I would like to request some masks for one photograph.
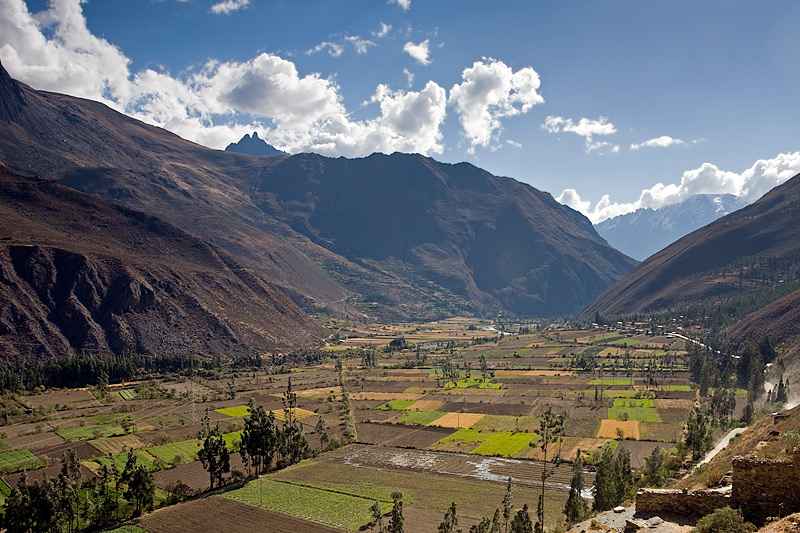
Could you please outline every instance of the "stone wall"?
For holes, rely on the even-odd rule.
[[[731,491],[709,490],[701,490],[688,492],[679,490],[661,489],[640,489],[636,496],[636,512],[641,513],[665,516],[669,515],[701,517],[711,513],[716,509],[731,505]]]
[[[783,516],[800,511],[800,446],[794,450],[791,460],[779,461],[737,456],[733,460],[733,488],[729,491],[714,489],[689,492],[677,490],[659,489],[643,489],[638,492],[636,498],[636,512],[652,514],[695,516],[703,516],[725,506],[740,508],[747,520],[759,523],[772,516]]]
[[[732,498],[748,520],[763,521],[766,517],[784,515],[800,511],[800,448],[794,450],[791,460],[779,461],[741,457],[734,457],[733,462],[733,489]]]

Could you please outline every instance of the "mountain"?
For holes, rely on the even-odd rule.
[[[45,180],[26,177],[0,166],[0,300],[0,344],[5,360],[58,356],[82,352],[218,355],[287,350],[310,345],[324,336],[325,331],[277,288],[224,251],[161,220]]]
[[[800,272],[800,174],[770,191],[755,203],[720,219],[682,238],[637,266],[633,271],[599,296],[578,315],[579,319],[591,320],[596,312],[602,315],[620,315],[681,308],[689,305],[708,304],[739,298],[737,313],[749,308],[749,312],[768,311],[767,305],[799,288]]]
[[[469,164],[447,165],[417,154],[374,155],[363,159],[327,158],[312,154],[260,157],[207,149],[118,113],[97,102],[32,89],[2,74],[0,94],[11,94],[8,117],[0,130],[0,160],[11,169],[48,179],[158,217],[224,249],[265,276],[303,307],[348,314],[363,314],[389,320],[448,316],[459,312],[506,313],[546,316],[572,314],[633,268],[635,262],[607,245],[584,216],[557,203],[547,194],[509,178],[496,177]]]
[[[715,195],[700,194],[694,195],[679,203],[665,206],[658,209],[643,208],[627,214],[608,219],[595,225],[597,232],[615,248],[638,260],[643,260],[684,236],[708,224],[721,217],[739,209],[747,204],[735,196],[728,194]]]
[[[253,132],[252,136],[245,134],[239,142],[229,144],[225,149],[225,151],[255,156],[273,156],[288,155],[287,153],[277,149],[267,143],[263,140],[259,138],[257,132]]]

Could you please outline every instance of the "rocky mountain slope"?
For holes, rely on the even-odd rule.
[[[215,355],[286,350],[309,345],[323,337],[325,331],[278,289],[224,251],[150,215],[130,210],[49,181],[26,177],[0,166],[0,317],[0,344],[5,360],[57,356],[84,351],[122,354],[127,352],[173,354]]]
[[[0,132],[0,160],[17,171],[40,176],[159,217],[229,251],[279,286],[299,304],[348,313],[364,313],[386,319],[441,316],[466,311],[544,315],[571,315],[634,266],[634,261],[610,247],[583,216],[555,202],[549,195],[507,178],[498,178],[467,164],[445,165],[419,155],[378,155],[354,160],[325,158],[314,155],[257,157],[207,149],[120,114],[98,103],[36,90],[13,81],[0,71],[0,92],[9,95]]]
[[[769,292],[779,295],[792,291],[800,277],[800,174],[775,188],[753,204],[720,219],[686,236],[643,262],[632,272],[603,293],[579,314],[579,318],[590,319],[598,312],[602,315],[618,315],[674,309],[705,302],[713,302],[747,293],[757,299]],[[772,302],[767,298],[758,309]]]
[[[720,218],[747,205],[735,196],[729,194],[715,195],[700,194],[691,196],[682,202],[657,209],[639,209],[634,212],[608,219],[595,225],[597,232],[615,248],[638,260],[643,260],[684,236]]]

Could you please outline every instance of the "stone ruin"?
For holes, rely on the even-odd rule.
[[[797,446],[790,458],[783,460],[762,459],[752,456],[735,456],[732,463],[733,475],[732,486],[694,491],[670,489],[640,489],[636,496],[636,512],[644,514],[675,515],[680,516],[704,516],[719,508],[727,506],[741,509],[746,520],[756,523],[762,523],[769,517],[780,517],[800,511],[800,446]]]

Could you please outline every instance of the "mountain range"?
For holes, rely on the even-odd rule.
[[[258,133],[256,131],[251,135],[246,134],[236,143],[232,143],[227,146],[225,151],[256,156],[268,156],[288,155],[287,153],[277,149],[267,143],[258,137]]]
[[[550,195],[509,178],[499,178],[468,164],[449,165],[415,154],[374,155],[361,159],[327,158],[313,154],[261,157],[208,149],[123,115],[99,103],[33,89],[10,78],[4,70],[0,74],[1,116],[0,161],[14,171],[50,180],[161,219],[224,250],[271,282],[304,309],[385,319],[431,318],[467,312],[548,316],[573,314],[634,267],[636,262],[607,245],[584,216],[555,202]]]
[[[642,208],[630,213],[610,218],[594,225],[597,232],[614,247],[633,258],[641,261],[666,247],[680,238],[720,218],[745,206],[746,202],[736,196],[728,194],[697,194],[689,197],[681,202],[656,209]]]

